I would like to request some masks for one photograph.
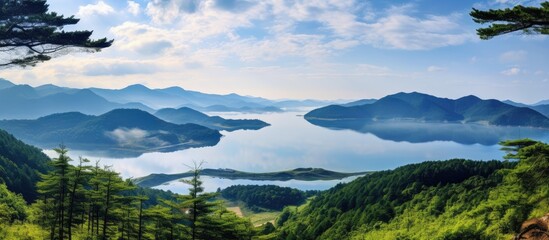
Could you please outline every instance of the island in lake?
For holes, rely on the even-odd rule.
[[[52,148],[68,142],[70,149],[89,151],[102,151],[106,153],[112,153],[111,157],[134,157],[146,152],[170,152],[194,147],[215,146],[220,140],[222,135],[218,131],[196,124],[176,124],[164,121],[144,111],[136,109],[117,109],[98,116],[87,115],[76,112],[62,113],[50,115],[33,120],[0,120],[0,127],[11,133],[18,138],[44,148]]]
[[[256,173],[246,172],[230,169],[209,169],[207,168],[200,171],[200,175],[236,180],[237,179],[241,179],[261,181],[279,181],[298,180],[305,181],[328,180],[335,180],[353,176],[365,175],[373,172],[368,171],[364,172],[346,173],[331,171],[320,168],[298,168],[291,170],[278,172]],[[193,176],[193,171],[188,171],[188,172],[173,174],[152,174],[142,177],[137,178],[132,181],[138,185],[144,187],[154,187],[172,181]]]
[[[370,133],[382,139],[392,141],[417,143],[437,141],[451,141],[462,144],[471,144],[494,145],[505,139],[528,138],[538,139],[549,136],[549,118],[534,109],[527,107],[514,106],[497,100],[483,100],[474,96],[467,96],[455,100],[444,98],[440,98],[420,93],[415,92],[411,93],[400,93],[387,96],[376,101],[369,99],[342,105],[331,105],[313,110],[304,115],[305,120],[315,125],[335,130],[342,130],[347,129],[363,133]]]
[[[332,105],[316,109],[306,114],[305,117],[308,120],[320,120],[327,121],[350,120],[378,121],[389,120],[401,120],[422,122],[429,123],[433,122],[446,123],[477,123],[486,125],[505,126],[515,126],[545,128],[549,128],[549,118],[536,110],[526,107],[519,107],[507,104],[494,99],[484,100],[472,95],[463,97],[455,100],[445,98],[441,98],[416,92],[410,93],[399,93],[387,96],[373,102],[360,105],[340,106],[342,105]]]
[[[178,124],[183,124],[192,123],[201,125],[212,129],[219,130],[233,131],[238,130],[257,130],[267,126],[269,126],[269,124],[263,121],[256,119],[227,119],[217,116],[211,116],[187,107],[182,107],[177,109],[171,108],[166,108],[158,110],[154,115],[163,120]]]

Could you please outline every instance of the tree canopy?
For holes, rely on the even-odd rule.
[[[43,0],[0,0],[0,67],[19,66],[23,67],[30,66],[35,66],[37,63],[49,60],[53,57],[65,54],[71,51],[78,50],[92,52],[96,52],[111,45],[113,41],[105,38],[95,40],[89,39],[93,31],[64,31],[63,26],[76,24],[80,21],[73,16],[65,17],[54,12],[48,12],[49,5]]]
[[[518,5],[512,8],[499,9],[484,11],[473,8],[470,14],[475,22],[480,24],[491,23],[489,27],[477,29],[477,33],[481,39],[489,39],[496,36],[513,32],[518,31],[528,34],[534,33],[539,34],[549,34],[549,1],[542,2],[540,7],[527,7],[520,5]]]

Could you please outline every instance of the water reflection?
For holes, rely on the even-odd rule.
[[[480,144],[488,146],[498,144],[501,140],[522,138],[543,139],[548,138],[549,134],[549,130],[529,127],[516,127],[490,126],[479,124],[439,123],[420,123],[412,121],[377,121],[355,120],[331,120],[305,119],[309,122],[315,125],[330,129],[337,130],[347,129],[362,133],[370,133],[382,139],[398,142],[423,143],[437,141],[450,141],[462,144]]]
[[[215,192],[218,188],[223,189],[235,185],[275,185],[283,187],[288,187],[300,189],[305,191],[308,190],[326,190],[334,186],[339,183],[344,183],[352,181],[359,177],[359,176],[350,177],[339,180],[315,181],[300,181],[296,180],[282,181],[263,181],[241,180],[233,180],[204,176],[201,177],[201,178],[205,192]],[[154,187],[156,189],[168,190],[183,194],[188,194],[189,185],[177,180],[165,184]]]
[[[431,160],[443,160],[457,158],[484,160],[501,159],[504,154],[496,144],[499,140],[490,139],[481,141],[453,141],[442,138],[425,142],[419,141],[410,141],[411,137],[400,137],[401,141],[389,140],[391,132],[387,135],[361,132],[347,129],[318,127],[304,120],[300,113],[284,112],[286,113],[222,115],[231,118],[259,119],[270,123],[270,127],[255,131],[222,132],[224,136],[215,147],[194,148],[173,152],[150,152],[134,158],[117,159],[110,157],[96,157],[85,152],[74,150],[69,143],[65,143],[70,150],[69,155],[75,160],[79,156],[88,157],[91,161],[100,160],[102,165],[110,165],[124,177],[140,177],[155,173],[171,174],[189,171],[189,166],[196,162],[205,161],[204,168],[227,168],[250,172],[275,172],[304,167],[322,168],[339,172],[355,172],[393,169],[403,165]],[[338,181],[323,181],[307,182],[299,181],[295,186],[302,189],[325,189],[335,185]],[[256,181],[244,182],[222,179],[205,178],[205,184],[211,185],[213,189],[234,184],[262,184]],[[526,137],[522,130],[513,135],[505,135],[500,138],[513,138]],[[549,141],[549,136],[545,130],[536,140]],[[430,130],[424,129],[420,131],[411,132],[406,135],[422,135]],[[445,129],[446,133],[464,131],[462,126],[457,130]],[[173,185],[177,192],[184,190],[188,187]],[[273,182],[273,184],[285,186],[286,182]],[[478,135],[491,135],[487,130]],[[54,156],[51,151],[46,151],[50,156]],[[475,128],[468,132],[476,132]],[[331,129],[341,129],[336,131]],[[480,142],[484,144],[474,144]]]

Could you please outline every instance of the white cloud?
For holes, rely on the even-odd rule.
[[[181,40],[182,38],[178,36],[177,32],[172,31],[165,29],[153,27],[149,25],[130,22],[126,22],[118,26],[111,28],[110,32],[115,35],[116,41],[114,42],[114,46],[123,50],[127,50],[139,53],[143,55],[161,55],[175,46],[171,41]],[[186,46],[181,41],[178,47]]]
[[[141,147],[145,146],[150,147],[159,147],[168,145],[169,143],[158,138],[159,137],[152,136],[153,134],[145,130],[137,128],[127,129],[129,128],[118,128],[112,131],[106,132],[105,131],[105,135],[110,138],[117,142],[120,146],[127,147]]]
[[[500,55],[500,61],[505,62],[519,62],[525,60],[527,55],[527,52],[522,50],[517,50],[519,51],[509,51],[505,52]]]
[[[115,62],[104,63],[100,62],[88,64],[83,66],[82,73],[88,76],[100,76],[104,75],[117,76],[129,75],[138,74],[151,74],[156,72],[160,69],[156,65],[152,63],[138,62],[131,62],[127,61],[123,62],[119,61],[113,61]]]
[[[95,15],[106,15],[114,13],[116,11],[111,6],[107,4],[103,1],[100,1],[95,4],[89,4],[84,6],[80,6],[78,11],[76,15],[80,17],[85,17]]]
[[[513,67],[508,69],[507,69],[501,72],[501,74],[508,76],[518,75],[521,71],[521,69],[517,67]]]
[[[437,66],[431,65],[433,66],[429,66],[427,69],[428,72],[440,72],[446,70],[445,68]]]
[[[389,48],[409,50],[422,50],[454,45],[460,45],[475,38],[474,34],[461,30],[457,21],[458,16],[429,16],[425,18],[414,17],[402,14],[393,14],[382,18],[373,23],[367,25],[364,29],[364,41],[375,46],[383,48]]]
[[[129,0],[131,1],[127,1],[128,5],[127,11],[131,14],[135,16],[139,15],[141,11],[140,6],[140,4],[134,1],[133,1]]]

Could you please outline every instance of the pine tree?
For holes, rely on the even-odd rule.
[[[204,189],[202,186],[202,182],[200,179],[200,172],[203,163],[197,164],[195,163],[192,169],[193,175],[191,179],[181,179],[182,182],[190,185],[189,191],[189,195],[185,195],[180,197],[182,209],[186,209],[191,223],[191,236],[193,240],[198,239],[208,239],[208,233],[212,230],[208,224],[208,220],[209,214],[213,213],[218,203],[212,202],[210,201],[218,194],[214,193],[203,193]]]
[[[473,8],[470,14],[475,22],[481,24],[488,23],[492,23],[489,27],[477,29],[477,33],[481,39],[489,39],[496,36],[517,31],[521,31],[528,34],[532,33],[543,34],[549,34],[549,2],[545,2],[541,3],[541,7],[527,7],[520,5],[518,5],[511,9],[508,8],[484,11]]]
[[[0,61],[0,67],[13,66],[33,66],[40,62],[49,61],[52,57],[66,53],[72,50],[91,51],[99,51],[104,48],[111,46],[112,41],[105,38],[94,40],[89,39],[93,31],[61,31],[64,26],[77,24],[79,20],[72,16],[67,18],[54,12],[48,12],[49,5],[43,0],[0,0],[0,52],[4,61]]]
[[[47,214],[48,219],[46,224],[50,226],[50,239],[57,239],[61,240],[65,239],[65,233],[67,232],[66,217],[66,213],[65,211],[67,198],[69,179],[70,163],[71,159],[67,155],[68,150],[62,145],[54,150],[60,157],[52,159],[51,165],[53,166],[53,170],[43,176],[41,181],[37,183],[38,192],[43,195],[45,200],[44,202],[47,206],[46,211],[53,210]]]

